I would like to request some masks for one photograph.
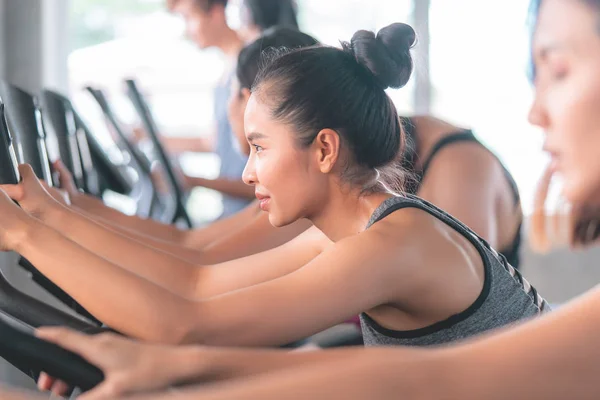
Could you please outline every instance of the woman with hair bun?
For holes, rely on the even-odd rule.
[[[224,275],[200,267],[197,280],[190,282],[191,291],[184,296],[167,290],[79,247],[31,216],[51,213],[37,195],[40,185],[28,166],[22,167],[23,184],[5,187],[24,209],[17,207],[7,195],[0,198],[0,244],[4,250],[18,251],[98,318],[118,331],[137,338],[168,343],[241,346],[275,346],[303,338],[360,314],[366,346],[386,345],[428,346],[445,344],[547,312],[547,303],[503,258],[463,224],[418,197],[403,194],[403,175],[397,166],[403,135],[399,115],[384,89],[402,87],[409,81],[413,66],[410,50],[415,41],[415,32],[409,25],[397,23],[382,29],[378,34],[361,30],[340,48],[317,46],[275,52],[257,76],[246,110],[244,127],[252,151],[242,179],[248,184],[253,185],[262,210],[268,213],[272,226],[284,226],[305,217],[333,242],[326,250],[308,262],[297,266],[288,259],[266,265],[259,271],[246,271],[246,284],[204,299],[202,291],[220,284]],[[160,362],[169,364],[160,351]],[[151,378],[154,385],[165,380]],[[86,358],[94,363],[94,356],[86,354]],[[158,375],[165,369],[154,368]]]

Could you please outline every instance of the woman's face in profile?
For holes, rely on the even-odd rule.
[[[544,150],[551,154],[553,171],[561,175],[564,182],[564,196],[573,203],[589,202],[593,198],[600,204],[600,119],[600,10],[590,6],[581,0],[543,0],[540,10],[533,42],[533,54],[535,69],[535,98],[531,108],[529,118],[531,123],[542,128],[545,134]]]

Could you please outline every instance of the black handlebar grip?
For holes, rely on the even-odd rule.
[[[27,369],[36,375],[43,371],[53,377],[61,380],[74,387],[79,387],[83,392],[92,389],[104,380],[104,374],[100,369],[86,361],[78,355],[54,344],[35,337],[31,332],[27,332],[10,325],[5,320],[0,320],[0,356],[10,363],[17,366],[22,370]]]

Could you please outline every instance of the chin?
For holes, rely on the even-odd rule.
[[[210,43],[206,40],[196,40],[196,44],[197,46],[200,50],[204,50],[211,47]]]
[[[565,184],[563,190],[563,195],[566,200],[573,204],[600,205],[600,182],[593,184],[589,184],[592,182],[587,182],[581,177],[569,180],[565,179]]]
[[[269,212],[269,221],[271,225],[277,228],[280,228],[288,225],[294,222],[295,222],[295,220],[284,218],[281,217],[283,216],[277,214],[270,211]]]

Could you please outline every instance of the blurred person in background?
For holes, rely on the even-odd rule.
[[[295,0],[243,0],[241,5],[240,12],[241,27],[238,31],[240,35],[246,42],[250,42],[256,39],[266,30],[275,26],[299,29],[297,17],[297,4]]]
[[[241,175],[247,159],[246,155],[241,153],[231,131],[230,123],[227,117],[227,105],[229,100],[230,88],[238,55],[245,42],[253,41],[267,28],[280,25],[297,28],[296,5],[292,0],[246,0],[242,3],[241,12],[242,25],[239,33],[233,30],[227,23],[226,14],[227,0],[167,0],[167,7],[170,11],[182,16],[185,21],[187,34],[201,49],[216,47],[222,52],[226,59],[226,67],[214,93],[214,111],[216,128],[214,133],[197,137],[164,137],[164,143],[169,151],[176,154],[184,152],[214,152],[220,159],[219,175],[215,180],[201,177],[184,176],[187,187],[203,187],[220,192],[223,196],[223,211],[220,218],[228,217],[244,208],[254,197],[253,189],[242,182]]]

